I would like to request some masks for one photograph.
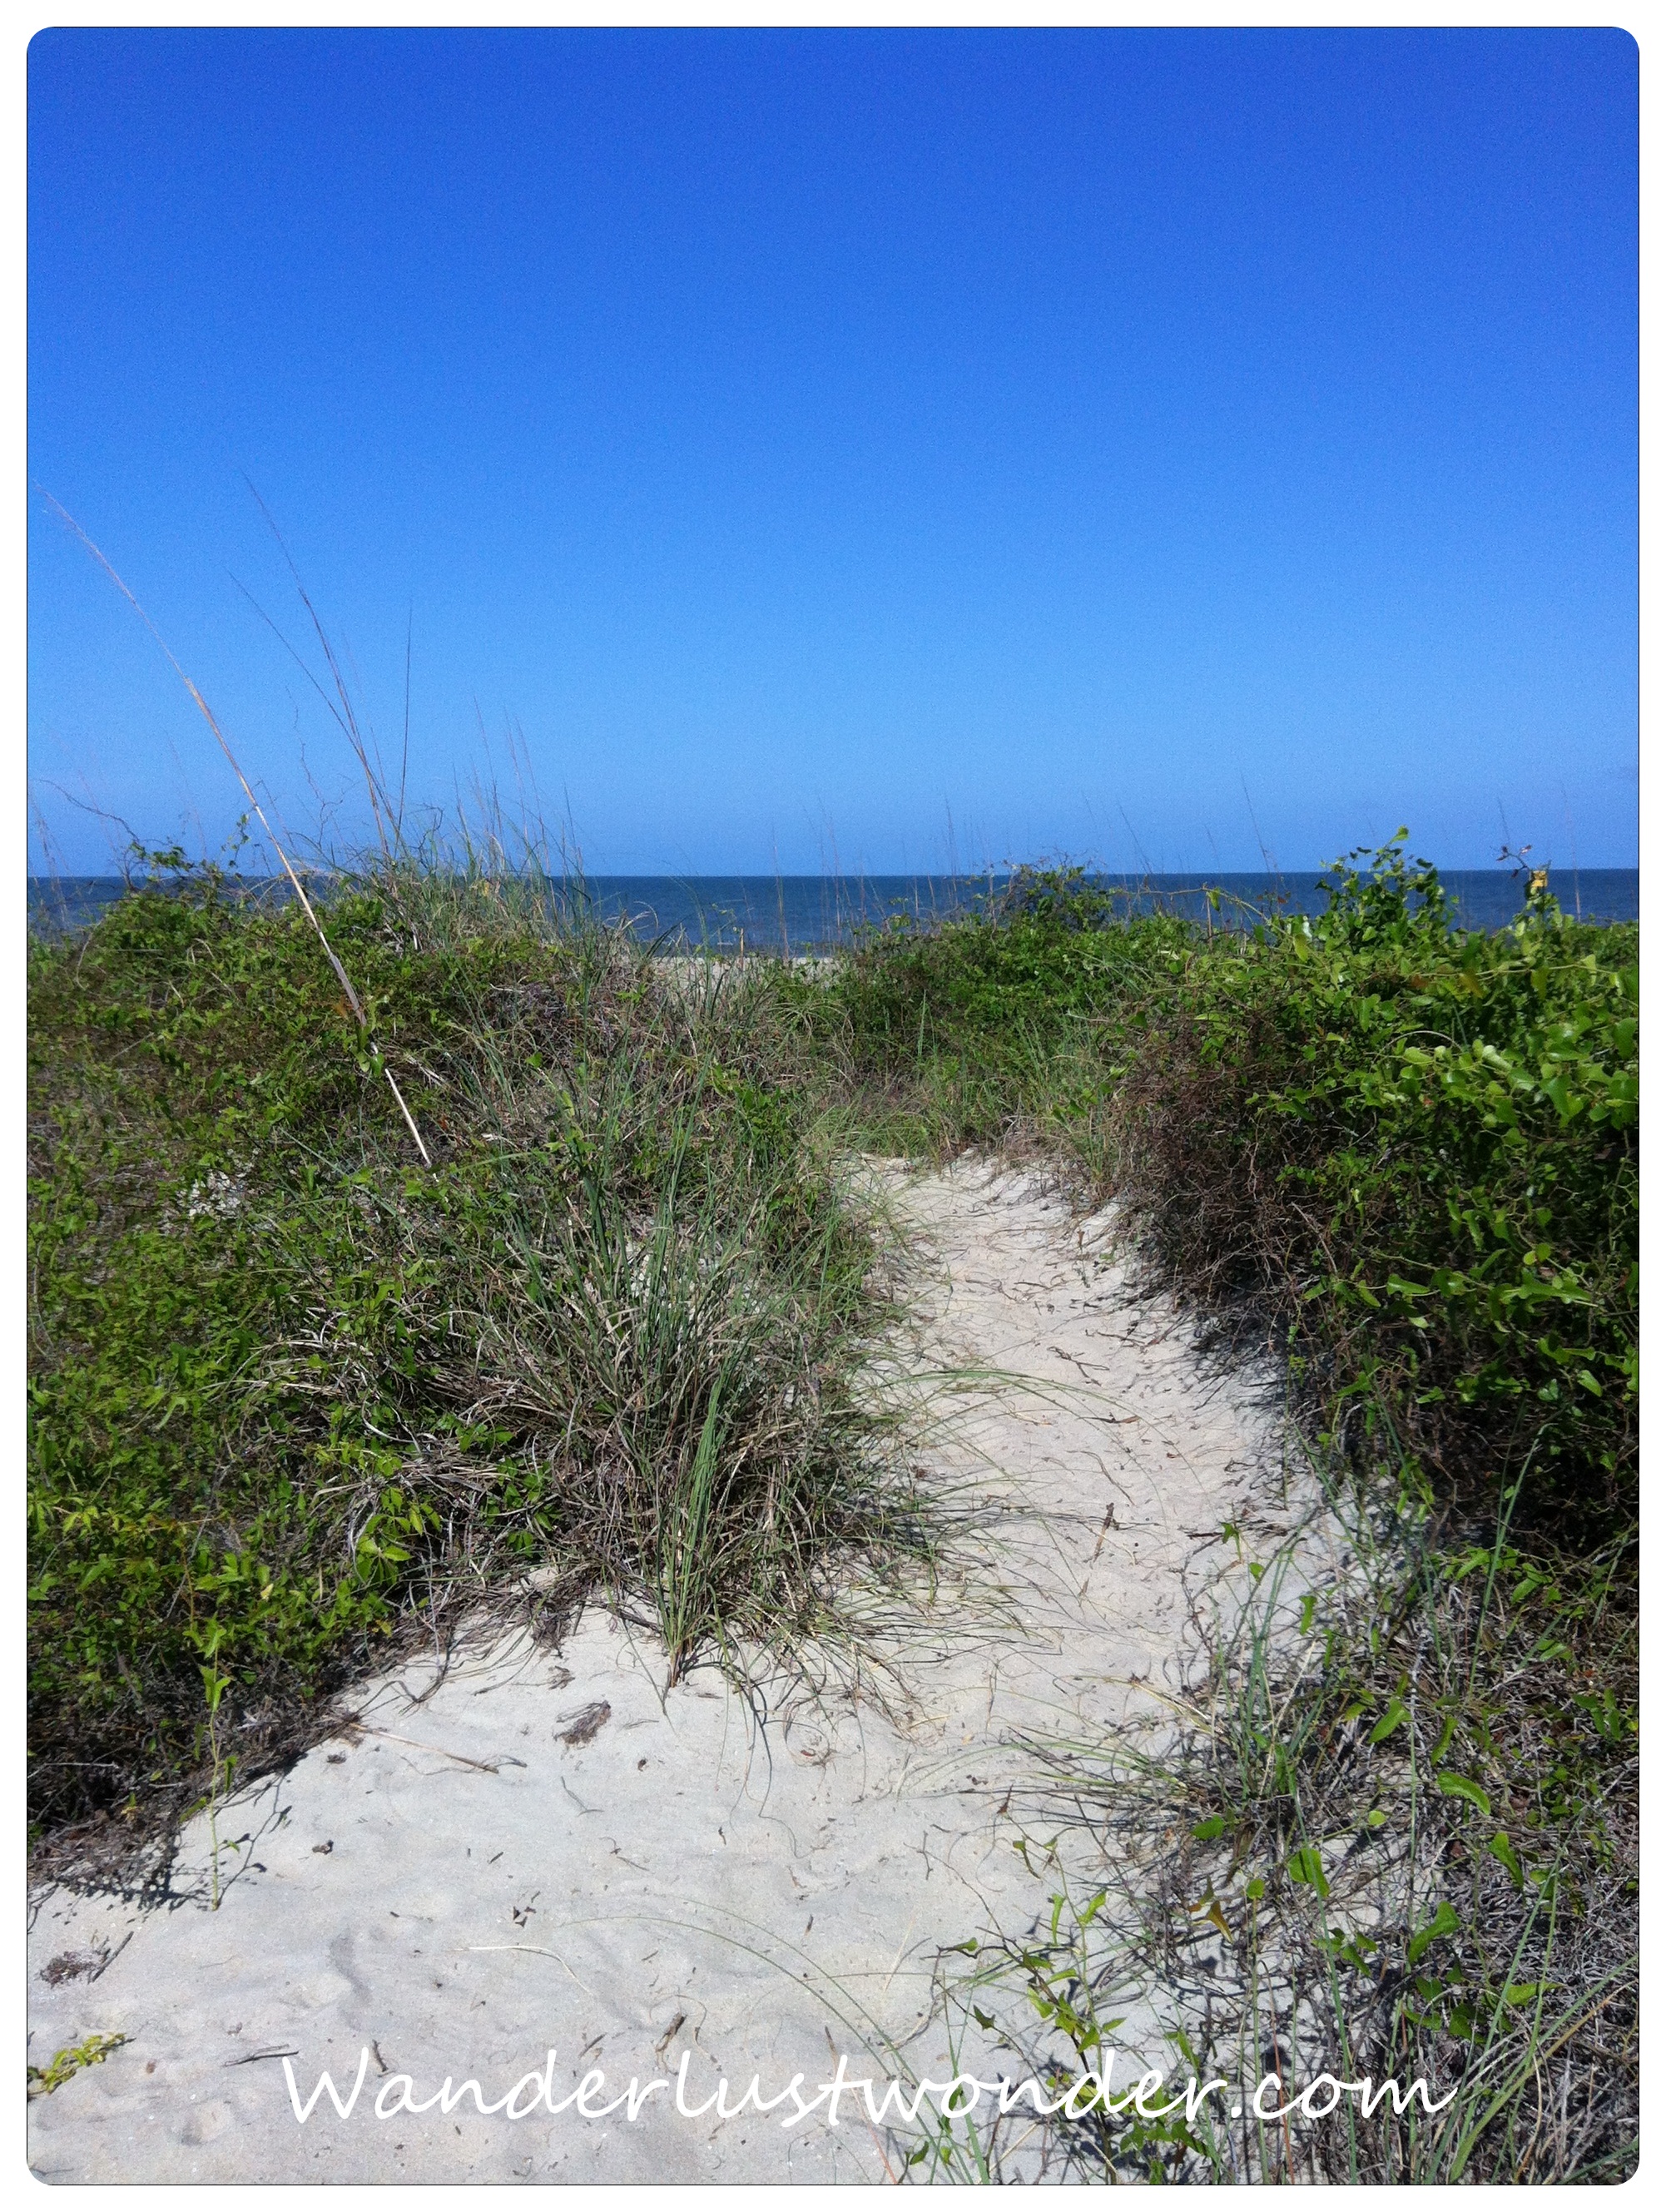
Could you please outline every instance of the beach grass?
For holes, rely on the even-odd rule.
[[[1090,2057],[1099,2003],[1134,1976],[1173,1994],[1177,2050],[1205,2070],[1325,2045],[1363,2071],[1464,2081],[1456,2118],[1283,2132],[1072,2131],[1081,2170],[1207,2178],[1603,2179],[1626,2171],[1636,2133],[1637,928],[1571,921],[1532,878],[1506,931],[1456,929],[1437,874],[1395,845],[1336,865],[1324,915],[1164,913],[1067,868],[1020,868],[975,912],[867,932],[828,962],[659,960],[522,855],[410,850],[397,836],[366,863],[313,880],[315,917],[162,854],[91,927],[30,948],[31,1798],[36,1838],[59,1866],[107,1858],[305,1742],[334,1692],[485,1600],[532,1607],[553,1635],[597,1596],[656,1627],[670,1672],[759,1643],[786,1657],[826,1629],[841,1576],[929,1561],[937,1534],[872,1378],[888,1324],[885,1225],[842,1166],[858,1151],[943,1159],[970,1146],[1031,1161],[1091,1208],[1115,1200],[1125,1239],[1225,1354],[1274,1358],[1316,1472],[1355,1537],[1350,1574],[1279,1614],[1280,1561],[1256,1561],[1264,1603],[1217,1635],[1207,1685],[1158,1761],[1122,1738],[1037,1749],[1039,1784],[1103,1844],[1118,1915],[1061,1894],[1051,1935],[978,1962],[1027,1989],[1053,2053]],[[1207,1989],[1188,1973],[1199,1933],[1217,1944]]]
[[[791,1020],[746,974],[695,986],[529,879],[401,863],[314,890],[336,958],[355,979],[356,1011],[299,906],[264,903],[173,856],[78,938],[31,946],[32,1784],[39,1833],[143,1824],[157,1806],[279,1756],[328,1692],[416,1633],[439,1638],[462,1604],[536,1574],[538,1608],[553,1631],[593,1594],[639,1610],[662,1632],[672,1673],[743,1638],[782,1650],[821,1625],[833,1564],[922,1557],[927,1524],[884,1414],[856,1381],[886,1311],[876,1224],[843,1186]]]
[[[1116,1198],[1148,1261],[1201,1314],[1286,1352],[1316,1433],[1328,1446],[1414,1468],[1438,1499],[1490,1502],[1513,1489],[1515,1520],[1598,1542],[1633,1510],[1636,1483],[1638,928],[1574,923],[1541,889],[1503,933],[1456,929],[1437,872],[1392,848],[1336,864],[1328,911],[1207,930],[1170,914],[1134,914],[1078,871],[1020,871],[982,913],[925,929],[903,923],[866,934],[819,993],[796,987],[877,1136],[900,1148],[946,1156],[965,1145],[999,1145],[1048,1159],[1091,1205]]]
[[[1437,872],[1395,844],[1336,863],[1322,915],[1134,914],[1079,869],[1025,869],[978,915],[870,933],[808,1007],[860,1109],[890,1143],[940,1158],[971,1144],[1030,1158],[1091,1208],[1115,1200],[1124,1240],[1225,1355],[1272,1356],[1315,1472],[1353,1538],[1348,1571],[1280,1616],[1280,1560],[1251,1561],[1257,1601],[1214,1632],[1205,1683],[1158,1759],[1133,1735],[1035,1748],[1043,1820],[1096,1838],[1116,1910],[1061,1883],[1052,1928],[996,1947],[977,1969],[1025,1988],[1061,2083],[1100,2052],[1133,1987],[1166,2009],[1182,2071],[1313,2079],[1317,2066],[1462,2085],[1438,2122],[1393,2113],[1207,2133],[1177,2121],[1066,2130],[1077,2172],[1192,2179],[1611,2180],[1634,2163],[1637,2122],[1638,930],[1576,922],[1529,876],[1514,925],[1493,934],[1456,928]]]

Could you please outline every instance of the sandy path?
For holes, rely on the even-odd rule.
[[[34,2170],[51,2180],[854,2179],[885,2176],[881,2143],[847,2096],[837,2124],[788,2100],[769,2116],[684,2118],[670,2089],[648,2090],[636,2114],[479,2114],[474,2097],[420,2114],[398,2107],[473,2076],[489,2103],[546,2064],[556,2103],[598,2069],[588,2111],[686,2065],[690,2107],[728,2079],[732,2103],[756,2073],[768,2098],[802,2074],[808,2104],[845,2051],[859,2079],[887,2036],[917,2075],[949,2076],[932,1972],[940,1948],[991,1928],[1020,1932],[1048,1899],[1014,1850],[1003,1807],[1024,1734],[1073,1734],[1116,1717],[1183,1667],[1189,1608],[1233,1556],[1218,1533],[1277,1501],[1275,1425],[1246,1382],[1207,1380],[1171,1311],[1133,1296],[1122,1271],[1035,1184],[968,1164],[897,1185],[920,1235],[919,1304],[938,1359],[1001,1370],[1011,1381],[942,1400],[958,1410],[933,1459],[945,1478],[976,1486],[991,1510],[982,1554],[894,1644],[903,1700],[889,1713],[860,1694],[757,1718],[714,1672],[697,1672],[662,1701],[663,1657],[609,1618],[587,1614],[556,1659],[522,1638],[478,1650],[438,1682],[410,1668],[358,1703],[364,1722],[222,1814],[221,1835],[240,1844],[217,1912],[206,1906],[207,1822],[188,1830],[170,1905],[159,1910],[54,1890],[36,1900],[30,1943],[31,2060],[98,2031],[131,2040],[30,2107]],[[368,2053],[359,2103],[343,2122],[326,2098],[298,2125],[279,2052],[306,2095],[326,2067],[345,2093]],[[106,1963],[94,1979],[52,1966],[64,1959]]]

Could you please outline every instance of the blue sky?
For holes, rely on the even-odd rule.
[[[1122,866],[1304,868],[1408,822],[1416,848],[1452,867],[1487,865],[1507,830],[1560,865],[1637,864],[1637,51],[1620,32],[447,33],[43,32],[30,46],[30,465],[131,585],[290,827],[350,845],[367,827],[342,738],[255,604],[304,650],[307,617],[247,483],[257,486],[350,671],[361,710],[397,764],[410,635],[409,793],[440,804],[492,782],[512,803],[524,759],[550,821],[567,815],[594,871],[921,869],[1062,851]],[[38,498],[30,523],[30,750],[35,795],[63,866],[99,871],[125,833],[217,848],[243,805],[228,769],[132,611]]]

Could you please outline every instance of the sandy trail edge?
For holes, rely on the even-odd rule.
[[[97,2031],[131,2039],[31,2107],[31,2164],[51,2181],[881,2179],[897,2159],[848,2097],[834,2127],[825,2110],[684,2118],[666,2088],[608,2117],[481,2114],[468,2093],[452,2112],[400,2110],[404,2075],[413,2102],[473,2076],[489,2103],[546,2062],[557,2102],[600,2069],[591,2109],[687,2065],[687,2101],[697,2108],[726,2076],[732,2103],[757,2073],[768,2099],[802,2075],[806,2103],[848,2051],[853,2076],[949,2078],[949,2037],[933,1972],[941,1948],[994,1929],[1019,1934],[1047,1907],[1046,1885],[1015,1855],[1006,1800],[1025,1771],[1022,1737],[1086,1734],[1160,1702],[1196,1655],[1196,1608],[1234,1597],[1237,1571],[1222,1522],[1280,1534],[1311,1503],[1285,1488],[1276,1409],[1249,1377],[1210,1377],[1171,1308],[1138,1296],[1102,1238],[1034,1181],[966,1163],[926,1177],[885,1171],[920,1245],[915,1288],[929,1351],[942,1362],[1000,1370],[1010,1381],[966,1395],[933,1455],[944,1479],[979,1486],[995,1522],[981,1554],[895,1644],[901,1705],[887,1713],[860,1696],[783,1707],[763,1724],[714,1673],[697,1673],[662,1700],[663,1657],[607,1617],[587,1614],[557,1657],[514,1638],[478,1648],[439,1681],[411,1668],[354,1701],[366,1720],[221,1813],[220,1836],[240,1845],[219,1911],[207,1909],[207,1821],[187,1830],[170,1904],[158,1910],[54,1888],[33,1900],[29,1978],[32,2062]],[[281,2057],[307,2095],[326,2068],[345,2093],[368,2051],[362,2093],[346,2122],[325,2098],[298,2124]],[[974,2033],[962,2062],[989,2077],[1001,2069]],[[100,1970],[46,1979],[66,1958]]]

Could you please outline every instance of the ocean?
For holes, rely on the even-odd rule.
[[[583,898],[605,920],[625,919],[640,939],[664,950],[747,948],[799,954],[825,949],[898,915],[921,921],[970,908],[999,893],[1006,878],[994,876],[591,876],[561,887],[559,895]],[[1207,909],[1206,885],[1222,894],[1216,925],[1245,922],[1268,911],[1318,913],[1325,902],[1316,872],[1218,872],[1101,878],[1136,912],[1161,906],[1201,920]],[[29,878],[27,921],[32,932],[54,935],[84,927],[123,894],[120,877]],[[1549,887],[1566,911],[1590,921],[1638,920],[1640,882],[1638,870],[1553,870]],[[1465,927],[1493,930],[1505,926],[1520,909],[1523,884],[1503,868],[1443,873]],[[284,897],[288,884],[245,878],[244,888]]]

